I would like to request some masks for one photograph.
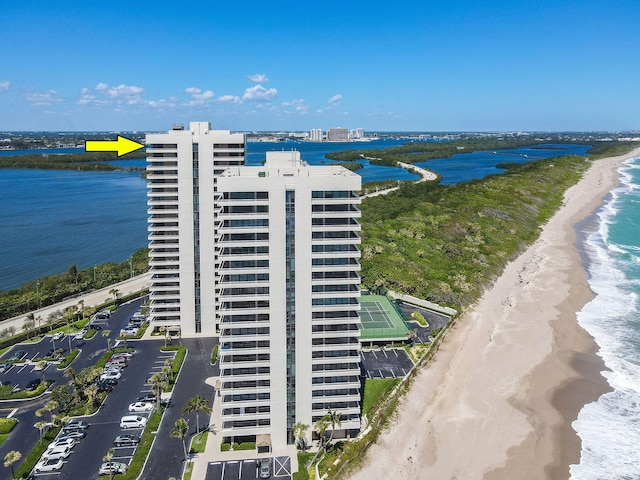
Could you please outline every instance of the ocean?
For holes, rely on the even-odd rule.
[[[147,230],[146,182],[137,172],[119,172],[61,171],[26,169],[0,169],[0,220],[2,225],[0,238],[0,289],[7,290],[44,276],[65,271],[74,264],[83,269],[104,263],[125,261],[135,251],[148,245]],[[483,177],[489,174],[502,172],[494,165],[507,162],[525,162],[534,159],[566,154],[584,155],[589,146],[584,145],[548,145],[490,152],[478,152],[454,155],[451,159],[436,159],[418,164],[443,175],[442,183],[449,184]],[[260,165],[267,151],[298,149],[304,160],[313,165],[333,163],[323,156],[328,152],[355,149],[385,148],[406,143],[406,139],[382,139],[368,142],[320,143],[290,141],[284,142],[247,142],[247,165]],[[372,165],[363,160],[364,168],[357,170],[364,182],[384,180],[415,180],[419,177],[402,168]],[[0,149],[0,156],[36,153],[79,153],[82,149],[66,149],[9,151]],[[112,163],[127,167],[131,166],[146,167],[145,158],[130,160],[119,160]]]
[[[600,348],[599,353],[610,370],[603,373],[613,390],[603,395],[596,401],[583,407],[573,426],[582,440],[581,462],[570,467],[572,480],[640,479],[640,158],[629,160],[620,171],[620,184],[611,193],[592,220],[582,227],[583,250],[587,258],[588,282],[597,296],[578,313],[578,321],[595,339]]]

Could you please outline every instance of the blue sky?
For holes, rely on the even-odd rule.
[[[396,131],[640,130],[640,0],[438,1],[348,1],[296,2],[214,1],[193,2],[163,1],[46,1],[1,2],[0,29],[0,130],[168,130],[174,122],[211,121],[215,128],[237,130],[302,130],[337,127]]]

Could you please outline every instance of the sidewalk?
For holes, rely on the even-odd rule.
[[[219,422],[221,411],[221,404],[220,397],[216,395],[212,409],[210,420],[209,435],[204,453],[191,455],[191,459],[193,463],[191,480],[205,480],[209,462],[222,461],[228,461],[283,456],[290,456],[292,473],[298,471],[297,450],[294,445],[289,445],[285,447],[276,448],[270,454],[264,453],[259,454],[254,450],[246,450],[222,452],[220,448],[222,441],[222,436],[216,423]],[[206,380],[206,383],[215,387],[219,377],[211,377]]]

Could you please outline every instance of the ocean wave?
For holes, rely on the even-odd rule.
[[[629,208],[636,195],[630,195],[640,186],[640,162],[636,158],[620,170],[621,184],[613,191],[597,214],[598,228],[587,236],[583,246],[589,259],[588,275],[590,286],[597,296],[578,313],[578,321],[594,338],[600,348],[598,353],[610,370],[602,373],[614,391],[602,395],[597,401],[587,405],[581,410],[573,426],[582,440],[581,463],[570,466],[571,480],[640,479],[640,456],[637,449],[640,444],[640,273],[637,268],[637,254],[640,250],[640,237],[637,245],[629,244],[629,238],[636,238],[635,234],[629,236],[629,215],[634,208]],[[621,235],[626,237],[624,241],[617,241]]]

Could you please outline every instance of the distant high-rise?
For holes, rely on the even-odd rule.
[[[245,135],[224,130],[212,130],[209,122],[191,122],[189,131],[178,125],[166,133],[146,135],[147,151],[149,234],[149,263],[152,276],[150,286],[150,319],[152,328],[164,327],[179,330],[183,336],[193,336],[199,334],[216,335],[215,291],[216,287],[215,258],[217,208],[214,201],[218,176],[228,167],[243,165],[245,157]]]
[[[330,141],[340,142],[343,141],[348,141],[349,139],[348,128],[330,128],[327,133],[327,140]]]
[[[323,130],[321,129],[311,129],[310,132],[310,140],[315,142],[319,142],[323,141]]]
[[[340,166],[308,166],[297,151],[266,153],[266,165],[231,167],[218,178],[217,259],[219,266],[219,285],[221,412],[220,433],[229,440],[241,438],[280,447],[294,442],[294,425],[298,422],[311,426],[331,410],[341,413],[341,428],[334,436],[355,435],[360,428],[359,257],[360,229],[357,191],[361,188],[361,177]],[[307,440],[311,441],[311,427],[307,432]]]
[[[355,131],[355,139],[364,139],[365,137],[365,133],[363,128],[356,128]]]

